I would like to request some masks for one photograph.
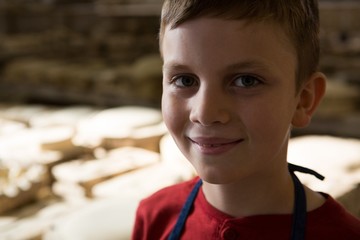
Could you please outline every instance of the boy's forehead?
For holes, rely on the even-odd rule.
[[[259,70],[263,72],[276,71],[294,75],[297,60],[295,48],[294,48],[284,32],[279,26],[269,23],[255,23],[237,20],[226,20],[211,18],[201,18],[182,23],[175,28],[167,27],[164,33],[164,38],[162,42],[162,51],[164,63],[164,71],[169,70],[188,70],[192,68],[196,68],[205,70],[207,66],[212,66],[212,71],[216,69],[222,72],[235,71],[240,69],[253,70]],[[287,65],[286,69],[280,69],[285,65]]]
[[[160,47],[162,52],[163,45],[170,43],[176,38],[180,44],[187,45],[191,45],[197,42],[212,43],[216,44],[217,41],[222,44],[227,43],[234,43],[234,45],[242,44],[245,42],[261,41],[258,44],[263,43],[262,40],[266,41],[266,39],[276,39],[280,44],[281,48],[286,49],[296,55],[297,55],[295,47],[289,36],[279,24],[272,21],[266,22],[262,21],[234,20],[227,20],[219,18],[203,17],[189,20],[173,28],[170,25],[165,27],[162,38],[160,42]],[[232,37],[223,38],[230,35]]]
[[[245,19],[241,20],[233,20],[215,17],[203,16],[205,17],[201,17],[188,20],[176,26],[169,25],[169,24],[164,27],[164,30],[160,37],[161,42],[166,36],[168,32],[175,32],[181,30],[181,32],[194,32],[193,36],[194,39],[198,38],[196,33],[200,28],[203,32],[205,31],[210,32],[217,31],[220,36],[224,31],[229,30],[236,34],[237,31],[241,31],[245,29],[252,34],[257,35],[265,29],[272,29],[269,31],[265,31],[265,34],[276,34],[279,39],[285,44],[289,44],[293,45],[290,37],[284,26],[277,22],[271,20],[267,21],[261,20],[256,21],[256,20]]]

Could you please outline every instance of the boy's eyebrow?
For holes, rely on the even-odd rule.
[[[267,64],[261,61],[255,60],[247,60],[249,61],[245,61],[236,63],[230,65],[225,68],[226,71],[234,71],[244,69],[257,69],[266,70],[270,68]],[[179,63],[170,62],[163,65],[163,70],[167,70],[171,69],[172,70],[176,70],[180,71],[189,70],[189,66]]]
[[[190,69],[189,68],[189,67],[183,64],[170,62],[165,64],[164,64],[162,68],[164,70],[170,70],[168,69],[182,71]]]

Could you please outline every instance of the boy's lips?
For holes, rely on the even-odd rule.
[[[200,151],[205,154],[219,154],[224,153],[243,141],[245,140],[241,138],[237,139],[220,138],[206,137],[189,137],[188,139],[199,148]]]

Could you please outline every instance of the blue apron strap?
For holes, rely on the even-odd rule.
[[[291,174],[294,183],[295,191],[295,197],[294,208],[292,218],[291,240],[304,240],[305,238],[306,226],[307,210],[306,197],[304,188],[302,184],[295,174],[292,171]]]
[[[306,229],[307,207],[306,200],[306,196],[305,192],[304,187],[298,178],[294,173],[296,171],[313,175],[323,181],[324,177],[318,173],[310,169],[292,164],[289,163],[288,166],[290,172],[294,183],[295,193],[295,198],[293,216],[293,220],[291,234],[291,240],[305,240]]]
[[[290,172],[296,172],[294,171],[299,172],[309,174],[314,176],[320,180],[324,180],[326,178],[317,172],[311,169],[296,165],[289,163],[288,164],[288,168]]]
[[[177,220],[176,224],[171,233],[168,239],[169,240],[175,240],[179,239],[185,224],[187,218],[193,205],[193,203],[202,184],[202,180],[200,179],[193,188],[184,205]]]

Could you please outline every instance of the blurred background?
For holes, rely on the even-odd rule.
[[[163,124],[160,111],[161,83],[161,61],[158,51],[158,37],[159,19],[162,0],[0,0],[0,239],[77,239],[129,239],[136,207],[139,200],[162,187],[191,178],[196,174],[177,149]],[[355,215],[360,216],[360,0],[319,0],[321,23],[321,69],[329,78],[326,96],[309,127],[305,129],[294,129],[289,149],[289,161],[315,169],[327,177],[324,182],[301,175],[302,181],[316,190],[330,193]]]

